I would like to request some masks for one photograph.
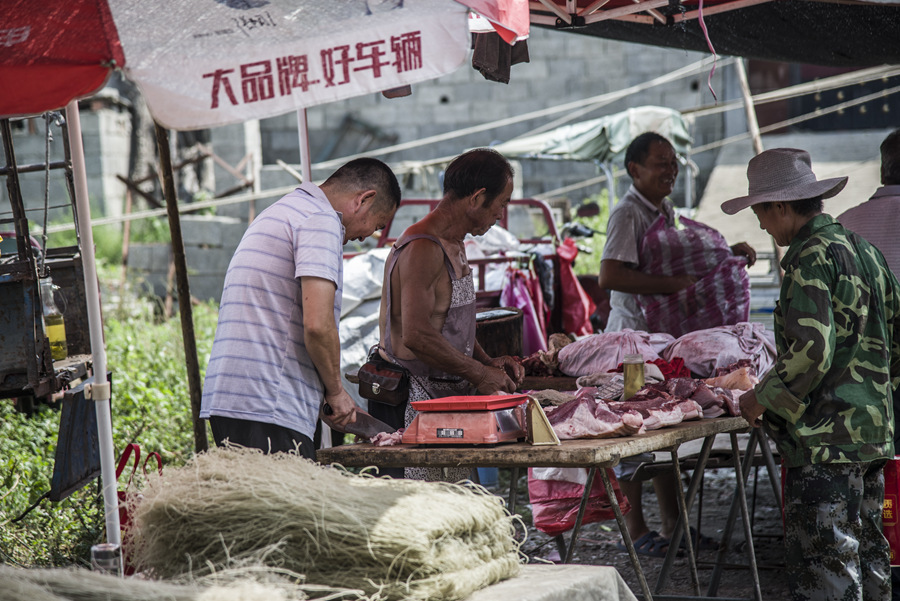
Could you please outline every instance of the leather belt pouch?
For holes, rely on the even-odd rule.
[[[406,369],[398,365],[385,360],[378,353],[377,348],[373,348],[370,352],[367,362],[361,366],[358,372],[359,388],[360,395],[369,400],[393,406],[407,402],[409,385],[409,375]]]

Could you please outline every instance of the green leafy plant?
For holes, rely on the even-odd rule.
[[[6,399],[0,401],[0,562],[32,566],[52,566],[88,563],[90,546],[105,539],[102,498],[97,483],[92,483],[57,504],[43,500],[21,519],[16,520],[50,488],[60,416],[58,408],[39,403],[31,416],[18,412],[13,401]],[[193,430],[180,322],[179,318],[147,324],[146,316],[113,317],[107,316],[104,328],[109,367],[113,384],[112,406],[114,447],[118,455],[127,443],[138,442],[145,452],[157,451],[162,454],[164,465],[182,465],[193,453]],[[195,331],[201,370],[205,370],[215,330],[217,307],[213,304],[201,304],[194,308]]]
[[[596,232],[592,237],[577,240],[578,246],[583,248],[590,252],[580,252],[575,261],[574,268],[576,275],[598,275],[603,248],[606,241],[606,231],[610,207],[608,191],[604,190],[600,193],[583,199],[582,204],[596,203],[600,210],[599,214],[589,217],[575,217],[572,221],[589,227]]]

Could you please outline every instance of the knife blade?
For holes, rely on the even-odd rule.
[[[370,441],[375,435],[382,432],[393,433],[396,429],[372,416],[368,413],[358,407],[355,414],[356,416],[356,421],[347,423],[342,430],[335,428],[346,433],[353,434]],[[323,402],[322,409],[322,413],[326,415],[333,415],[333,409],[328,403]]]

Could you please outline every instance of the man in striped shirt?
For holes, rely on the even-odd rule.
[[[881,251],[895,277],[900,278],[900,238],[897,234],[900,229],[900,128],[887,136],[880,146],[881,156],[881,187],[877,189],[870,199],[840,214],[837,219],[844,227],[862,236]]]
[[[320,186],[306,182],[261,213],[248,227],[228,267],[221,301],[217,328],[205,380],[200,416],[209,420],[217,445],[226,441],[271,452],[291,451],[297,447],[305,457],[314,458],[313,436],[323,400],[330,405],[334,413],[324,419],[338,431],[355,419],[356,403],[341,385],[338,325],[342,298],[343,245],[350,240],[362,240],[385,227],[400,203],[400,187],[390,167],[375,159],[363,158],[344,164]]]

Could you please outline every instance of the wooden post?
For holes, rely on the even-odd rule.
[[[125,285],[127,277],[127,266],[130,244],[130,239],[131,219],[124,221],[123,230],[122,252],[121,267],[121,277],[119,287],[119,294],[122,295]],[[132,208],[132,190],[126,189],[126,202],[124,212],[125,217],[131,216]]]
[[[194,432],[195,452],[202,452],[208,450],[208,440],[205,422],[199,418],[201,395],[201,381],[192,314],[192,309],[183,239],[181,230],[171,157],[168,131],[155,122],[156,139],[159,151],[163,190],[166,203],[176,274],[178,298],[182,329]]]
[[[750,91],[743,58],[737,58],[734,62],[738,79],[742,94],[748,126],[748,130],[751,136],[755,156],[764,151],[754,105]]]

